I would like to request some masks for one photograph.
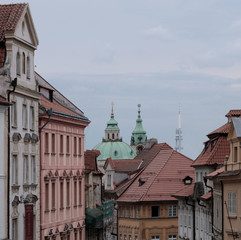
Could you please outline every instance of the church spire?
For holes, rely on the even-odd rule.
[[[176,130],[176,136],[175,141],[176,139],[176,145],[175,150],[179,152],[181,152],[181,151],[183,148],[181,144],[181,143],[183,139],[182,131],[181,126],[181,111],[180,106],[179,104],[178,119],[178,128]]]
[[[144,144],[145,144],[147,139],[146,132],[143,127],[142,124],[141,111],[140,109],[141,105],[142,104],[138,104],[138,116],[136,122],[136,126],[133,132],[132,133],[131,142],[131,146],[135,149],[139,151],[140,151],[144,148]]]
[[[105,141],[115,141],[117,140],[122,141],[122,140],[119,135],[120,131],[119,126],[118,128],[118,123],[114,118],[114,112],[113,105],[114,107],[114,102],[112,102],[111,105],[112,106],[111,109],[111,115],[110,119],[107,123],[107,126],[105,130],[105,139],[102,140]]]

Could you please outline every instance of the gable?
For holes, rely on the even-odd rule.
[[[34,25],[31,15],[30,10],[28,5],[27,5],[20,18],[15,29],[14,35],[19,39],[29,44],[36,49],[39,43],[36,31]]]

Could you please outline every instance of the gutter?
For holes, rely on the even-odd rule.
[[[7,193],[7,209],[8,215],[7,220],[8,222],[7,227],[7,231],[8,239],[10,239],[10,154],[11,156],[10,149],[10,108],[8,108],[8,171],[8,176]],[[10,103],[10,94],[14,92],[16,90],[17,82],[17,78],[14,78],[13,82],[12,80],[10,86],[14,87],[13,88],[13,90],[10,90],[8,93],[8,100]]]

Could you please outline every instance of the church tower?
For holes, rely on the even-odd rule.
[[[178,128],[176,130],[176,135],[175,139],[176,141],[176,145],[175,150],[179,152],[181,152],[182,148],[183,150],[182,143],[183,137],[182,133],[181,124],[181,116],[180,107],[179,105],[178,120]]]
[[[119,137],[120,135],[120,130],[118,126],[118,122],[114,119],[114,114],[113,107],[114,103],[112,101],[112,106],[111,117],[109,121],[107,122],[107,126],[105,130],[105,139],[104,137],[103,141],[121,141],[123,140]]]
[[[138,117],[136,121],[136,126],[133,132],[132,131],[131,143],[131,147],[137,151],[138,152],[142,151],[147,140],[146,132],[143,127],[142,125],[142,121],[140,113],[141,112],[140,109],[141,105],[139,103],[138,106]]]

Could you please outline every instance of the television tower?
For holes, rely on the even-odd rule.
[[[178,128],[176,130],[176,136],[175,141],[176,139],[176,145],[175,150],[179,152],[181,152],[181,151],[183,148],[181,144],[181,143],[183,139],[183,137],[181,127],[181,115],[180,106],[179,104],[178,119]]]

